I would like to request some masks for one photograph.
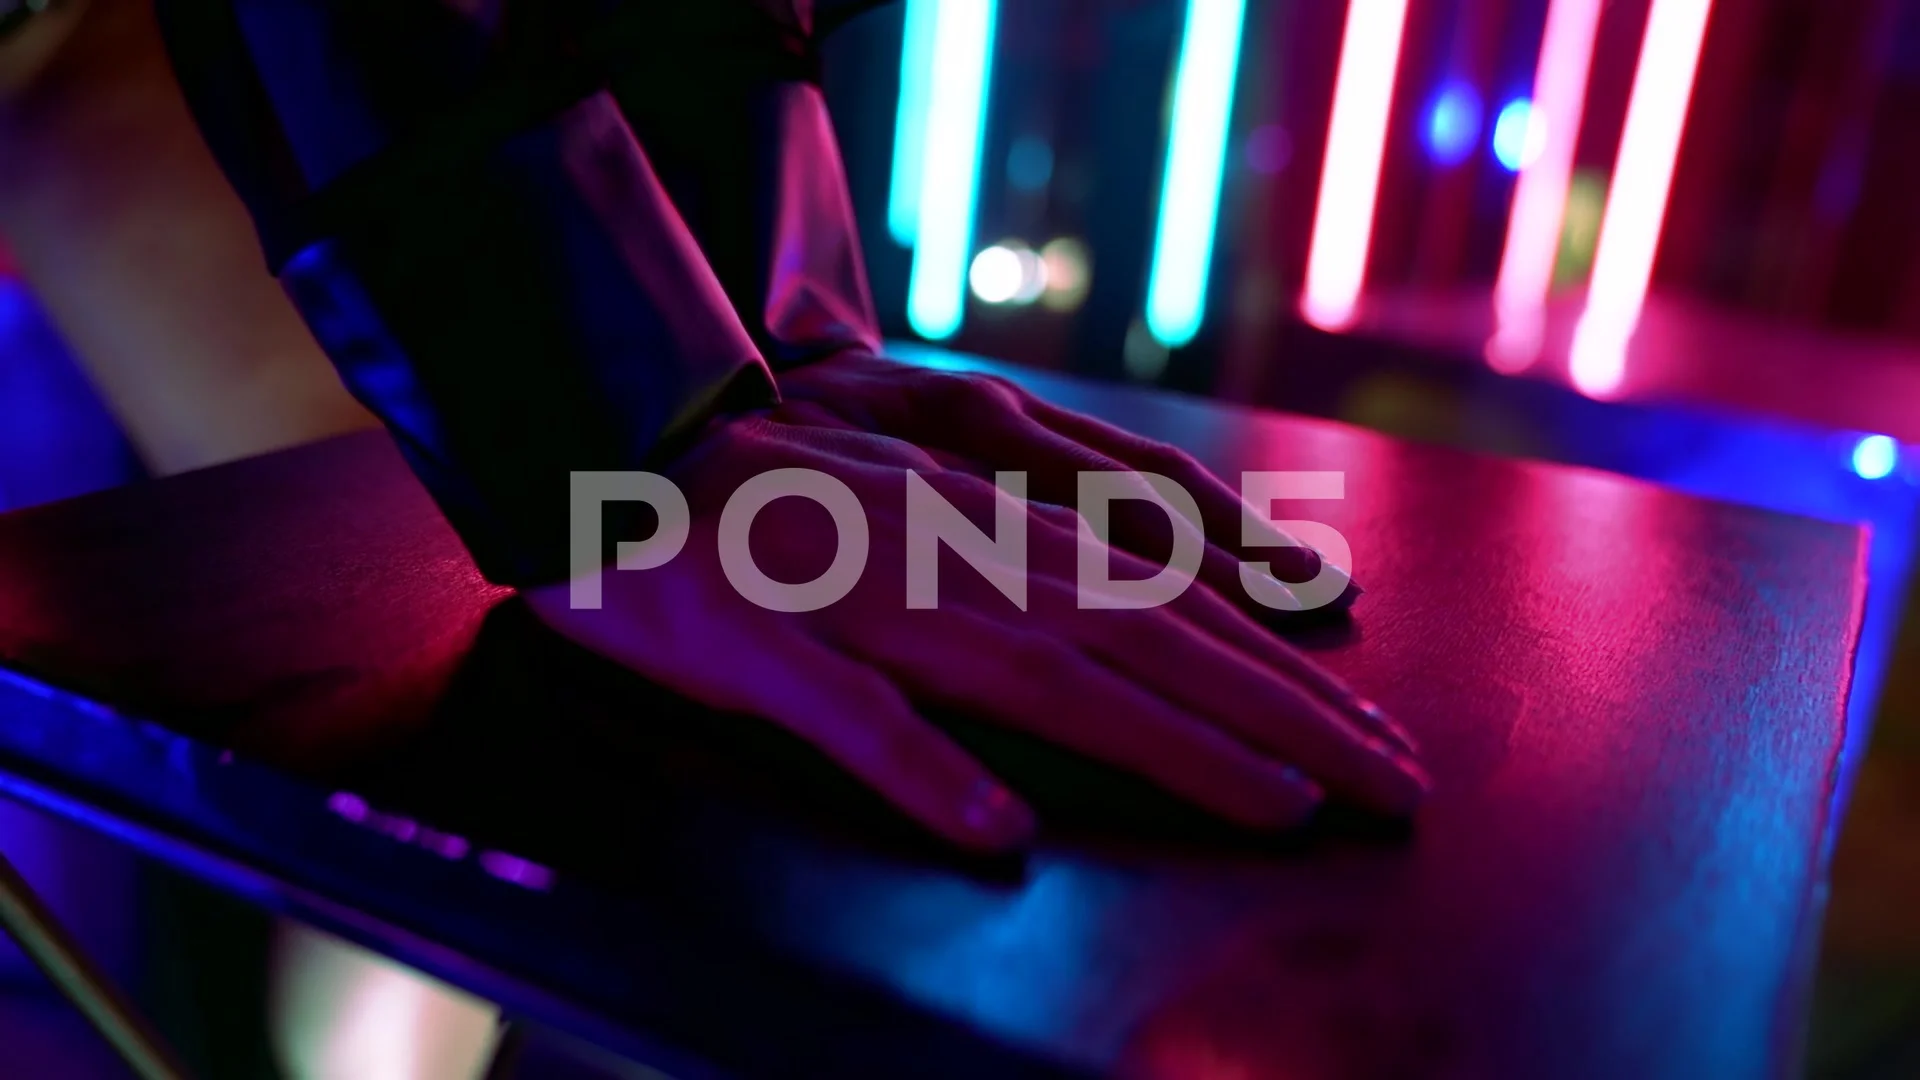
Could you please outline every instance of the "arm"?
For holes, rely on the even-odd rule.
[[[793,26],[756,0],[655,6],[612,0],[490,5],[482,18],[435,0],[162,0],[174,60],[204,132],[253,217],[271,262],[348,385],[385,420],[489,577],[518,586],[536,614],[565,637],[708,705],[763,717],[800,735],[928,827],[962,845],[996,850],[1024,843],[1034,824],[1024,804],[918,712],[937,703],[1030,731],[1136,772],[1249,827],[1282,828],[1313,812],[1325,789],[1389,813],[1407,812],[1425,787],[1406,740],[1347,689],[1205,587],[1159,609],[1121,612],[1083,609],[1074,590],[1080,556],[1108,556],[1061,507],[1009,503],[975,466],[882,421],[903,400],[888,387],[833,405],[863,422],[779,403],[760,346],[810,371],[877,345],[851,234],[844,193],[817,93],[792,94],[778,69]],[[801,610],[749,601],[721,549],[732,494],[745,482],[795,468],[821,474],[851,493],[872,540],[868,563],[834,602]],[[716,193],[708,225],[742,211],[759,224],[741,235],[769,243],[715,270],[695,236],[653,165],[654,135],[635,133],[606,82],[650,64],[734,74],[770,91],[772,127],[708,127],[708,139],[744,152],[732,165],[684,172]],[[640,468],[667,472],[689,502],[688,538],[679,556],[649,571],[607,574],[600,605],[573,604],[566,583],[569,473]],[[1011,509],[1032,546],[1031,606],[965,574],[936,609],[910,608],[903,593],[915,482],[990,529]],[[840,533],[792,499],[775,499],[754,528],[753,557],[777,581],[809,581],[838,558]],[[720,116],[724,85],[656,85],[660,104]],[[1028,415],[971,390],[987,421]],[[1152,576],[1137,558],[1113,551],[1122,578]],[[752,182],[763,160],[779,161],[771,193]],[[1049,464],[1098,466],[1070,446]],[[669,172],[688,163],[660,140]],[[611,7],[633,34],[600,22]]]
[[[66,0],[0,42],[0,229],[29,282],[148,464],[155,472],[174,473],[363,427],[372,420],[343,389],[299,317],[263,265],[250,221],[206,149],[172,77],[148,0]]]

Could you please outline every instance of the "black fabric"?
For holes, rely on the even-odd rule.
[[[255,67],[256,48],[238,24],[234,4],[223,0],[159,0],[161,24],[176,71],[216,157],[239,164],[228,176],[253,214],[269,264],[276,273],[299,251],[342,232],[382,205],[398,206],[473,163],[492,148],[616,80],[643,72],[652,91],[786,81],[819,82],[817,37],[796,22],[777,19],[742,1],[653,5],[624,0],[561,0],[508,6],[495,27],[461,17],[436,0],[327,0],[328,25],[356,58],[404,137],[320,184],[302,175]],[[467,64],[427,63],[437,52],[417,49],[421,40],[462,42]],[[676,96],[687,113],[716,118],[697,91]],[[855,12],[888,0],[860,0],[834,8],[836,25]],[[316,5],[295,0],[289,9]]]
[[[852,349],[877,351],[882,345],[838,144],[818,86],[771,65],[723,64],[672,67],[628,62],[612,71],[611,91],[769,365],[776,371]],[[768,18],[809,39],[808,53],[817,52],[817,42],[848,19],[888,0],[756,0]]]
[[[574,0],[510,3],[487,22],[458,15],[437,0],[158,0],[163,29],[185,93],[213,151],[249,208],[291,296],[351,390],[385,421],[489,578],[518,586],[566,578],[569,473],[656,467],[714,412],[768,404],[777,399],[770,372],[610,95],[594,89],[610,56],[641,64],[643,49],[696,66],[710,47],[730,65],[784,78],[806,42],[797,32],[738,3],[675,7],[682,13],[724,8],[731,14],[641,20],[642,6]]]

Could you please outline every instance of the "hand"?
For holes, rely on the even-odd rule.
[[[949,466],[987,476],[1005,470],[1028,472],[1031,499],[1063,506],[1074,506],[1077,477],[1083,471],[1155,473],[1172,479],[1194,497],[1201,515],[1200,523],[1174,522],[1158,507],[1133,499],[1113,503],[1112,542],[1116,548],[1163,566],[1173,545],[1172,528],[1201,527],[1206,543],[1198,580],[1264,619],[1279,613],[1253,600],[1239,579],[1241,563],[1267,563],[1282,584],[1310,582],[1324,571],[1318,552],[1264,524],[1269,543],[1257,546],[1241,544],[1244,503],[1240,494],[1183,451],[1049,403],[997,375],[927,370],[854,350],[781,372],[779,382],[788,413],[806,423],[886,434],[924,447]],[[1344,611],[1362,591],[1346,577],[1346,568],[1328,566],[1337,599],[1322,610]]]
[[[1037,735],[1139,775],[1231,821],[1257,828],[1286,828],[1306,818],[1328,793],[1389,815],[1409,813],[1426,789],[1409,741],[1346,687],[1209,590],[1196,585],[1170,606],[1139,610],[1082,610],[1076,598],[1077,516],[1064,508],[1028,505],[1028,610],[1022,612],[977,571],[958,565],[940,576],[937,609],[906,608],[905,518],[907,473],[915,472],[989,534],[1002,496],[987,480],[942,466],[928,451],[897,438],[803,422],[784,406],[770,413],[718,421],[672,469],[690,508],[689,540],[676,558],[654,570],[604,573],[602,608],[575,610],[565,583],[528,592],[530,607],[557,632],[669,688],[712,706],[768,719],[806,739],[925,826],[967,849],[1002,850],[1025,844],[1035,826],[1029,808],[916,711],[916,705],[940,705]],[[871,539],[865,571],[844,599],[809,613],[771,612],[744,598],[731,584],[716,547],[722,508],[741,482],[768,470],[815,469],[846,483],[862,504]],[[765,505],[752,531],[755,563],[776,582],[810,582],[834,561],[840,535],[821,505],[784,497]],[[1115,551],[1115,575],[1146,577],[1157,568]]]

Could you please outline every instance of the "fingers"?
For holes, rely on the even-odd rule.
[[[1133,610],[1082,610],[1076,580],[1082,539],[1077,532],[1037,518],[1028,523],[1029,611],[1022,616],[1002,615],[1007,622],[1025,621],[1092,654],[1140,689],[1184,710],[1192,719],[1228,732],[1274,758],[1297,766],[1329,789],[1361,806],[1387,815],[1407,815],[1424,797],[1431,784],[1412,758],[1412,740],[1344,685],[1201,586],[1191,587],[1168,607]],[[1106,550],[1118,578],[1149,577],[1159,568],[1123,552]],[[945,482],[950,499],[965,500],[972,494],[958,482]],[[965,599],[976,602],[984,597],[975,589]]]
[[[991,462],[995,468],[1026,471],[1029,476],[1029,494],[1033,499],[1069,507],[1079,505],[1078,479],[1082,472],[1120,473],[1137,471],[1095,449],[1052,430],[1020,412],[1009,409],[983,409],[979,422],[970,426],[978,439],[971,451]],[[1144,481],[1137,485],[1138,498],[1116,499],[1109,504],[1110,542],[1118,549],[1164,563],[1175,546],[1175,535],[1202,533],[1202,561],[1197,577],[1217,589],[1231,590],[1230,595],[1245,596],[1238,579],[1238,562],[1231,553],[1202,531],[1202,525],[1149,501],[1151,490]]]
[[[1177,532],[1200,531],[1206,540],[1198,578],[1235,601],[1267,617],[1273,611],[1253,599],[1239,581],[1241,562],[1266,562],[1279,584],[1312,581],[1323,574],[1321,555],[1250,514],[1240,494],[1184,452],[1040,400],[1007,380],[995,376],[921,371],[878,359],[865,366],[846,359],[815,372],[827,385],[808,386],[805,370],[790,380],[795,396],[819,395],[844,423],[851,420],[940,452],[942,463],[973,462],[962,469],[980,476],[1000,469],[1028,472],[1036,500],[1075,506],[1078,474],[1085,471],[1158,473],[1173,480],[1192,495],[1200,512],[1199,522],[1169,522],[1164,511],[1141,500],[1118,500],[1112,506],[1112,541],[1119,549],[1164,562]],[[1329,570],[1341,587],[1330,610],[1348,608],[1360,591],[1337,566]],[[1243,520],[1252,520],[1267,543],[1242,544]]]
[[[1263,514],[1254,519],[1270,543],[1249,549],[1240,542],[1247,508],[1241,494],[1188,454],[1176,448],[1115,427],[1093,417],[1066,409],[1025,393],[1020,406],[1030,419],[1059,435],[1096,450],[1131,470],[1164,474],[1191,493],[1199,507],[1207,537],[1229,551],[1236,564],[1241,558],[1268,562],[1280,581],[1298,583],[1312,580],[1323,571],[1320,554],[1265,523]],[[1337,606],[1349,605],[1358,587],[1349,588]],[[1237,584],[1227,595],[1239,595]]]
[[[1032,609],[1042,617],[1051,617],[1064,633],[1160,694],[1282,759],[1299,765],[1331,791],[1384,814],[1405,815],[1421,801],[1432,784],[1413,758],[1413,739],[1323,668],[1272,635],[1203,586],[1191,587],[1165,608],[1130,611],[1081,611],[1066,569],[1080,540],[1051,527],[1034,529],[1029,536],[1030,561],[1041,571],[1030,585]],[[1146,577],[1158,568],[1124,552],[1107,553],[1120,577]]]
[[[1315,709],[1330,709],[1341,728],[1351,727],[1360,737],[1382,740],[1389,758],[1410,759],[1417,751],[1411,736],[1320,665],[1262,627],[1204,585],[1196,583],[1171,603],[1170,609],[1188,624],[1182,630],[1216,641],[1228,656],[1214,659],[1283,683],[1284,688],[1254,687],[1262,701],[1303,691]],[[1079,544],[1078,519],[1072,512],[1030,502],[1028,539],[1030,582],[1052,582],[1046,611],[1039,610],[1042,594],[1034,593],[1031,620],[1071,621],[1076,627],[1104,627],[1123,636],[1152,612],[1118,612],[1109,620],[1103,612],[1080,611],[1076,593]],[[991,488],[951,475],[925,478],[946,499],[988,529],[992,525]],[[970,575],[946,583],[954,598],[969,607],[1010,617],[1010,610]],[[1151,576],[1159,567],[1124,552],[1103,551],[1119,578],[1139,579]],[[1408,798],[1400,779],[1390,777],[1383,797],[1394,805]],[[1205,667],[1182,669],[1175,664],[1168,677],[1202,679]],[[1246,713],[1253,705],[1243,701],[1238,712],[1215,699],[1213,709],[1231,717]],[[1148,621],[1140,642],[1171,632]],[[1160,659],[1149,651],[1144,660],[1151,665]],[[1420,780],[1416,766],[1410,772]]]
[[[846,645],[881,668],[916,698],[961,709],[1033,734],[1142,777],[1226,819],[1257,829],[1281,829],[1301,824],[1321,803],[1320,789],[1297,770],[1269,760],[1222,731],[1198,720],[1054,637],[956,607],[941,610],[938,631],[900,632],[855,628]]]
[[[1206,588],[1191,588],[1169,606],[1179,615],[1271,671],[1289,676],[1338,710],[1344,718],[1366,732],[1389,742],[1400,754],[1411,757],[1419,753],[1416,739],[1377,705],[1363,697],[1318,662],[1256,622],[1243,611]]]
[[[1111,543],[1117,548],[1163,564],[1174,547],[1174,534],[1199,533],[1204,541],[1198,579],[1240,604],[1266,613],[1240,584],[1241,561],[1267,561],[1283,586],[1288,581],[1311,581],[1323,570],[1320,556],[1309,548],[1291,543],[1277,530],[1266,528],[1276,546],[1247,549],[1240,542],[1245,506],[1239,495],[1188,455],[1041,401],[1001,379],[947,377],[940,385],[948,401],[934,422],[922,424],[912,436],[921,441],[937,440],[951,451],[980,459],[995,469],[1027,471],[1033,499],[1069,506],[1078,505],[1078,476],[1084,472],[1145,472],[1168,476],[1194,497],[1201,520],[1189,521],[1143,498],[1118,499],[1110,503]],[[1349,603],[1355,594],[1349,589],[1339,603]]]
[[[783,635],[766,677],[757,677],[751,710],[804,738],[924,826],[964,848],[997,853],[1018,848],[1030,842],[1036,825],[1031,809],[982,766],[914,711],[904,695],[881,674],[801,635]]]
[[[1197,721],[1220,728],[1269,757],[1292,764],[1349,803],[1389,816],[1409,815],[1423,799],[1430,783],[1396,746],[1351,724],[1336,708],[1290,675],[1268,668],[1183,619],[1168,608],[1064,613],[1072,591],[1055,581],[1036,581],[1032,586],[1034,608],[1062,613],[1057,631],[1147,691],[1184,710]]]

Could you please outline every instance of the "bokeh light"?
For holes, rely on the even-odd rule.
[[[1430,154],[1437,163],[1450,166],[1463,161],[1471,152],[1479,136],[1482,122],[1482,101],[1472,87],[1462,82],[1450,81],[1441,90],[1429,107],[1425,128],[1425,141]]]
[[[1505,169],[1516,172],[1537,160],[1545,148],[1547,131],[1544,118],[1536,115],[1530,100],[1523,97],[1508,102],[1501,110],[1496,120],[1491,146],[1497,159]]]
[[[976,298],[988,304],[1000,304],[1010,302],[1020,291],[1022,276],[1021,261],[1018,254],[1008,246],[997,244],[980,251],[972,260],[968,277],[969,283]]]
[[[1052,311],[1069,312],[1076,310],[1084,303],[1090,289],[1091,271],[1089,251],[1084,241],[1071,237],[1060,237],[1047,242],[1039,251],[1044,277],[1044,290],[1040,298],[1041,305]]]
[[[1855,446],[1852,455],[1852,467],[1854,472],[1863,479],[1872,480],[1882,479],[1892,474],[1898,463],[1898,446],[1891,437],[1876,434],[1864,437]]]
[[[1256,174],[1267,176],[1276,175],[1284,170],[1291,161],[1293,153],[1292,137],[1285,127],[1277,124],[1264,124],[1255,128],[1248,134],[1242,151],[1248,168]]]
[[[1043,137],[1027,135],[1015,139],[1009,149],[1006,166],[1008,183],[1015,188],[1024,191],[1041,191],[1050,184],[1054,171],[1054,154],[1050,143]]]
[[[1020,240],[1005,240],[980,251],[971,262],[968,277],[970,288],[977,299],[989,304],[1029,304],[1040,298],[1047,288],[1049,279],[1048,267],[1043,257]]]
[[[1135,320],[1130,326],[1123,342],[1122,360],[1124,369],[1130,377],[1141,382],[1155,382],[1163,375],[1170,361],[1170,350],[1148,327],[1142,320]]]

